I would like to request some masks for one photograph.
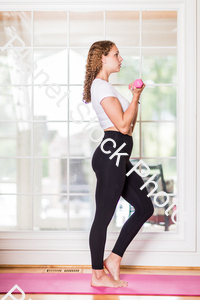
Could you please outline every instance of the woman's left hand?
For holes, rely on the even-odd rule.
[[[129,130],[128,134],[132,134],[133,132],[133,126],[131,126]]]

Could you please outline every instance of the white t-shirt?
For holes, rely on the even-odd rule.
[[[106,97],[117,97],[121,104],[123,112],[125,112],[129,106],[130,105],[129,101],[122,96],[110,83],[106,81],[99,78],[95,78],[92,83],[91,86],[90,90],[91,96],[91,102],[94,109],[98,118],[100,125],[103,129],[109,128],[110,127],[115,126],[111,121],[105,112],[101,104],[99,103]]]

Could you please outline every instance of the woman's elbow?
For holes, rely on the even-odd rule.
[[[129,129],[126,127],[122,127],[120,130],[121,133],[126,135],[127,133],[128,135]]]

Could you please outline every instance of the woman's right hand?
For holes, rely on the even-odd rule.
[[[146,86],[143,82],[143,86],[140,88],[136,88],[135,85],[133,90],[132,88],[130,89],[133,95],[135,95],[140,96],[140,95],[145,87]],[[133,83],[132,81],[131,85],[131,87]]]

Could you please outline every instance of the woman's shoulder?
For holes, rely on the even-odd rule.
[[[93,87],[104,88],[108,88],[114,90],[114,86],[113,88],[112,84],[105,80],[103,80],[99,78],[95,78],[92,83],[91,85],[91,89],[95,88]]]
[[[92,101],[100,103],[102,99],[109,96],[114,97],[116,97],[116,92],[112,85],[107,81],[103,80],[99,78],[97,78],[93,80],[91,87],[91,101]]]

